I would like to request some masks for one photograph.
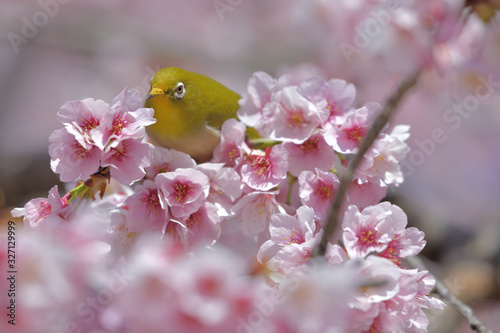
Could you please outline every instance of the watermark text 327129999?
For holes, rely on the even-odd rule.
[[[16,279],[17,275],[16,264],[16,257],[15,246],[16,248],[15,221],[8,221],[7,246],[7,272],[6,270],[7,280],[10,282],[6,285],[8,286],[7,294],[9,301],[7,308],[7,319],[9,324],[15,325],[16,315]]]

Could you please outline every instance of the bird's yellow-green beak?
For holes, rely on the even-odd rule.
[[[155,87],[153,88],[152,88],[146,98],[146,99],[150,99],[151,98],[158,95],[163,95],[164,93],[164,91],[162,89]]]

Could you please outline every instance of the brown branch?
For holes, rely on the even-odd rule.
[[[493,331],[486,327],[474,314],[472,309],[467,305],[458,299],[443,283],[436,279],[435,289],[438,294],[447,302],[455,307],[459,313],[469,321],[470,326],[472,330],[482,333],[493,333]],[[427,267],[419,257],[409,257],[405,260],[413,267],[423,271],[428,271]]]
[[[361,143],[358,151],[342,175],[340,186],[336,193],[333,203],[326,221],[324,232],[321,240],[314,252],[315,255],[322,256],[325,254],[328,242],[337,227],[339,219],[339,211],[348,188],[352,181],[354,173],[357,168],[362,161],[364,155],[371,146],[382,130],[392,117],[395,112],[398,105],[408,90],[416,84],[420,72],[419,70],[402,81],[398,88],[388,99],[385,105],[379,115],[375,119],[372,126]]]

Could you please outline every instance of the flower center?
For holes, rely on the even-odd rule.
[[[86,149],[82,146],[80,144],[77,140],[73,140],[70,145],[73,150],[73,155],[75,159],[86,159],[88,156],[90,151]]]
[[[328,201],[331,197],[333,193],[333,186],[326,183],[320,180],[315,186],[314,192],[315,194],[320,200],[323,204]]]
[[[121,135],[123,128],[127,126],[129,122],[126,118],[126,114],[122,111],[120,111],[115,117],[113,121],[112,128],[112,132],[116,135]]]
[[[186,199],[192,191],[192,189],[193,185],[189,184],[186,184],[178,182],[173,187],[175,191],[175,194],[177,202],[181,203],[185,202]]]
[[[299,146],[302,154],[309,154],[320,151],[318,143],[319,138],[317,137],[313,137],[315,138],[311,138],[306,141]]]
[[[100,124],[99,120],[98,120],[91,115],[89,119],[85,119],[81,118],[80,121],[80,125],[83,131],[86,132],[87,132],[95,128]]]
[[[366,130],[364,127],[360,126],[354,126],[350,128],[345,130],[346,133],[348,138],[353,141],[358,141],[359,143],[366,134]]]

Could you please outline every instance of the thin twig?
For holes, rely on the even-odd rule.
[[[410,88],[416,84],[420,72],[419,70],[402,81],[398,88],[388,99],[380,114],[376,117],[371,127],[366,136],[361,143],[357,153],[353,158],[341,177],[341,183],[335,195],[334,201],[327,218],[323,235],[318,247],[314,250],[315,255],[323,256],[326,251],[327,245],[338,224],[340,208],[348,188],[352,181],[354,173],[357,168],[362,161],[364,155],[371,146],[382,130],[392,117],[399,103]]]
[[[454,295],[450,291],[443,283],[436,279],[435,288],[436,292],[447,302],[455,307],[459,313],[469,321],[470,326],[472,330],[482,333],[493,333],[493,331],[486,327],[474,314],[472,309],[467,305],[461,301]],[[423,271],[428,271],[427,267],[419,257],[409,257],[405,260],[413,267]]]

